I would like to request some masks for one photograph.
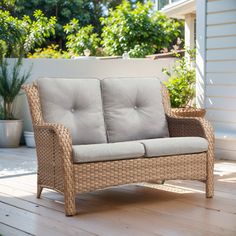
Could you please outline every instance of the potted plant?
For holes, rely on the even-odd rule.
[[[16,118],[13,113],[14,108],[14,104],[15,98],[19,95],[21,87],[30,76],[30,70],[26,73],[21,73],[22,59],[21,57],[15,62],[13,66],[9,65],[7,59],[2,55],[0,58],[0,147],[15,147],[19,146],[20,139],[23,125],[23,121]]]
[[[179,59],[175,62],[171,72],[164,68],[162,72],[169,77],[167,82],[165,84],[169,92],[170,96],[170,101],[172,109],[171,110],[172,114],[176,116],[189,117],[204,117],[205,113],[205,109],[196,108],[195,101],[195,96],[196,94],[195,89],[196,79],[195,64],[195,60],[196,56],[195,49],[191,50],[187,50],[187,56],[183,57]],[[178,57],[181,55],[177,54],[175,55]]]

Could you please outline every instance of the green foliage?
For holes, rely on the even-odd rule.
[[[4,0],[0,2],[0,47],[4,49],[7,57],[15,57],[32,52],[39,46],[45,47],[43,49],[37,50],[34,56],[61,57],[60,53],[64,55],[60,50],[53,50],[53,48],[46,48],[46,46],[56,42],[60,48],[64,48],[65,44],[65,40],[67,40],[66,46],[70,54],[83,55],[84,50],[89,49],[92,55],[121,55],[125,52],[129,53],[130,57],[144,57],[148,54],[152,54],[170,46],[182,32],[181,31],[182,24],[174,20],[170,19],[158,12],[153,12],[151,1],[144,4],[145,0],[127,0],[123,2],[120,0],[73,0],[69,1],[61,0]],[[34,12],[33,9],[41,9]],[[98,19],[102,16],[101,21]],[[109,6],[111,8],[108,13]],[[103,46],[103,50],[100,46]]]
[[[131,58],[143,58],[147,55],[155,53],[155,49],[154,47],[150,47],[150,45],[146,43],[142,43],[139,45],[140,44],[135,45],[133,49],[130,49],[128,53]]]
[[[18,57],[25,53],[29,52],[32,49],[37,45],[41,45],[50,35],[55,33],[54,29],[56,21],[55,17],[51,17],[49,20],[39,9],[34,12],[34,21],[29,16],[25,16],[21,19],[12,16],[8,11],[4,11],[0,10],[0,40],[6,45],[7,49],[6,56],[11,57]]]
[[[171,72],[164,68],[163,71],[169,78],[167,82],[165,83],[169,91],[170,95],[171,106],[174,108],[186,107],[190,105],[192,105],[193,99],[195,96],[195,84],[196,80],[195,63],[195,50],[187,50],[187,55],[189,55],[190,56],[183,57],[175,62],[174,66],[173,67],[173,71]]]
[[[71,56],[68,52],[60,50],[59,47],[59,45],[56,45],[52,44],[46,48],[42,48],[36,49],[34,53],[30,53],[26,56],[29,58],[55,58],[60,59],[58,58],[67,59],[71,58]]]
[[[86,26],[82,27],[79,26],[79,21],[75,19],[74,19],[70,21],[70,23],[64,26],[64,29],[67,35],[66,40],[67,38],[67,42],[66,45],[69,52],[76,55],[82,55],[84,54],[84,50],[89,49],[91,53],[91,55],[96,55],[96,53],[99,47],[100,40],[97,33],[94,33],[94,27],[91,25]]]
[[[100,17],[105,16],[108,8],[114,8],[122,2],[122,0],[65,0],[2,0],[0,3],[0,9],[4,10],[8,10],[13,16],[21,18],[25,15],[32,17],[35,9],[39,9],[49,18],[52,16],[56,16],[57,22],[55,27],[56,31],[55,38],[49,40],[55,42],[60,45],[60,47],[64,46],[65,34],[63,30],[63,26],[68,23],[71,19],[75,18],[79,20],[81,26],[85,26],[89,24],[93,24],[96,33],[101,34],[101,28]],[[144,2],[144,0],[128,0],[133,3],[140,2]]]
[[[152,12],[152,4],[150,1],[144,4],[138,3],[133,7],[131,3],[127,1],[125,1],[114,10],[110,9],[108,17],[101,18],[101,22],[103,26],[102,31],[102,44],[108,55],[122,55],[126,51],[133,57],[142,57],[145,55],[160,51],[163,47],[169,47],[177,37],[181,36],[181,24],[177,21],[173,20],[158,12]]]
[[[2,57],[1,56],[0,61],[0,96],[3,100],[2,105],[0,103],[0,119],[7,120],[9,120],[14,119],[13,112],[13,103],[18,94],[19,94],[21,87],[29,77],[30,75],[30,70],[26,73],[21,73],[22,59],[22,58],[17,59],[17,62],[11,67],[8,63],[6,58]]]

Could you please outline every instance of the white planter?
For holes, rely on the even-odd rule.
[[[21,120],[0,120],[0,147],[7,148],[18,147],[20,142],[20,138],[22,133],[23,121]]]
[[[34,132],[32,132],[24,131],[24,136],[26,144],[26,146],[31,148],[35,148],[36,145],[35,144]]]

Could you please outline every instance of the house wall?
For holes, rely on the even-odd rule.
[[[205,2],[205,12],[197,14],[197,22],[202,21],[204,25],[198,25],[197,33],[201,31],[202,41],[198,37],[199,51],[204,50],[204,52],[201,56],[204,65],[201,64],[201,60],[197,65],[200,69],[201,73],[198,74],[199,95],[204,90],[204,95],[200,104],[207,108],[207,117],[213,124],[215,128],[216,140],[216,153],[218,157],[225,159],[232,159],[236,160],[236,0],[209,0]],[[199,8],[196,12],[200,12],[203,5],[203,0],[198,0]],[[204,82],[202,84],[202,78],[204,78]]]
[[[159,77],[162,81],[165,77],[162,72],[162,68],[165,67],[169,69],[171,68],[175,59],[171,58],[164,59],[160,59],[156,60],[148,59],[131,59],[127,60],[119,59],[108,59],[104,60],[92,59],[88,60],[82,59],[75,60],[57,59],[25,59],[23,62],[23,66],[22,71],[27,70],[32,66],[31,77],[27,83],[30,83],[35,80],[41,77],[59,77],[70,78],[93,77],[101,79],[108,77]],[[33,130],[32,129],[31,121],[30,117],[29,112],[29,111],[25,95],[19,96],[16,102],[16,106],[15,114],[20,118],[24,120],[24,130],[29,131]],[[10,59],[12,64],[14,63],[13,59]]]

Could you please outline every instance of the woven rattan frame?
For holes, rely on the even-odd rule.
[[[205,109],[197,108],[188,107],[186,108],[173,108],[172,107],[171,112],[173,116],[184,117],[197,117],[204,118],[205,114],[206,114],[206,110]]]
[[[172,116],[171,111],[168,91],[164,86],[162,87],[163,103],[168,123],[170,135],[171,137],[186,136],[198,136],[206,138],[209,143],[209,147],[208,152],[195,154],[160,157],[131,159],[127,160],[109,161],[90,163],[74,164],[72,156],[72,143],[70,133],[63,125],[57,124],[48,124],[43,121],[39,95],[37,85],[36,84],[23,86],[27,96],[31,114],[35,135],[38,164],[37,197],[39,198],[44,187],[52,189],[64,194],[65,202],[65,215],[71,216],[76,214],[75,198],[77,193],[87,192],[111,186],[133,183],[177,179],[199,180],[206,183],[206,197],[212,197],[214,192],[213,177],[214,153],[214,139],[212,127],[205,119],[197,118],[181,118]]]

